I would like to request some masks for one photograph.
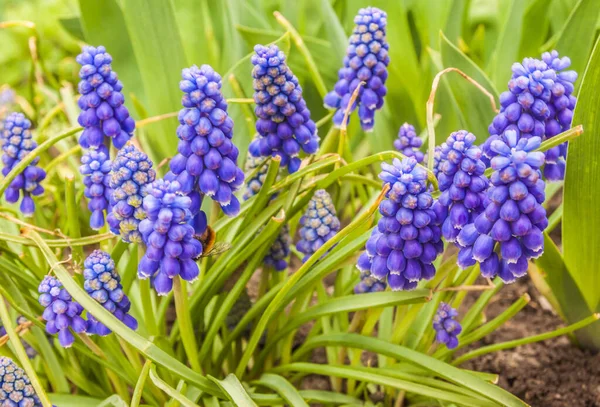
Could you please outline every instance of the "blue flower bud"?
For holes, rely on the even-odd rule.
[[[433,319],[433,327],[436,332],[436,341],[440,343],[445,344],[448,349],[453,349],[457,347],[459,342],[457,337],[462,331],[462,327],[459,322],[454,319],[458,314],[458,312],[448,304],[441,302]]]
[[[145,254],[138,266],[138,277],[143,278],[152,278],[154,287],[159,295],[166,295],[172,290],[172,278],[180,277],[187,281],[193,282],[198,278],[199,268],[195,261],[203,252],[202,244],[194,238],[195,231],[192,225],[193,215],[190,209],[192,205],[192,199],[188,196],[182,195],[180,184],[176,181],[169,181],[160,179],[147,186],[147,194],[142,201],[147,217],[139,223],[139,231],[144,242],[148,246]],[[205,215],[201,212],[199,218],[203,219],[202,229],[206,229]]]
[[[499,139],[506,141],[506,131],[513,131],[518,138],[540,137],[542,140],[546,140],[570,128],[576,99],[573,94],[574,86],[577,76],[576,71],[563,71],[570,66],[571,62],[568,57],[560,58],[557,51],[543,53],[541,60],[530,58],[525,58],[522,63],[514,63],[512,69],[513,73],[508,85],[508,90],[500,96],[501,110],[495,118],[489,128],[490,136],[482,148],[486,156],[491,158],[498,154],[491,148],[493,141]],[[545,165],[543,171],[545,178],[550,181],[563,180],[566,162],[567,142],[558,146],[554,147],[545,153]]]
[[[331,92],[326,95],[324,99],[325,106],[336,110],[333,120],[336,126],[341,126],[344,116],[353,93],[361,82],[366,82],[359,91],[358,98],[350,110],[351,112],[358,107],[360,120],[363,130],[370,131],[374,127],[374,113],[383,106],[383,99],[387,91],[385,84],[388,75],[387,68],[389,62],[388,45],[386,37],[387,16],[385,12],[374,7],[361,8],[354,20],[355,24],[352,34],[349,39],[349,44],[343,66],[338,72],[338,81]]]
[[[80,173],[84,176],[83,181],[85,186],[84,193],[85,197],[89,199],[88,208],[92,213],[90,220],[91,229],[98,230],[104,226],[104,212],[110,211],[109,203],[112,192],[110,188],[110,173],[112,165],[109,159],[108,149],[103,145],[97,148],[93,147],[85,151],[81,159]]]
[[[99,250],[95,250],[88,256],[84,262],[84,288],[88,294],[130,328],[136,331],[138,324],[136,319],[128,314],[131,306],[129,299],[124,293],[122,287],[120,277],[115,268],[115,264],[108,253]],[[89,320],[87,331],[90,334],[96,334],[101,336],[105,336],[111,333],[110,329],[100,322],[92,315],[88,314]]]
[[[497,154],[490,162],[494,172],[491,178],[491,185],[487,193],[488,203],[485,209],[475,216],[472,223],[464,227],[457,236],[457,242],[461,249],[459,255],[459,266],[466,267],[473,265],[475,260],[480,263],[482,275],[489,278],[498,276],[507,283],[512,282],[526,273],[528,260],[539,257],[543,251],[543,231],[547,226],[548,222],[543,204],[544,200],[544,185],[540,168],[544,162],[544,153],[534,151],[540,146],[541,141],[540,137],[518,138],[515,131],[507,130],[502,138],[498,138],[490,143],[490,150]]]
[[[145,187],[155,180],[155,172],[152,168],[153,164],[146,154],[137,149],[133,144],[128,144],[118,152],[112,164],[112,169],[110,173],[110,187],[112,191],[110,202],[112,209],[107,218],[111,231],[115,234],[120,235],[124,242],[142,242],[138,224],[147,216],[142,206],[142,201],[146,193]]]
[[[250,153],[256,157],[281,156],[281,165],[287,167],[290,173],[297,171],[300,165],[300,160],[298,156],[301,150],[308,154],[313,154],[317,151],[319,143],[316,125],[311,119],[310,114],[302,95],[302,91],[297,78],[291,71],[286,62],[286,55],[275,45],[263,46],[258,44],[254,48],[255,53],[251,60],[254,67],[252,73],[253,78],[254,98],[256,105],[255,112],[258,117],[256,127],[259,137],[252,141],[249,148]]]
[[[9,358],[2,356],[0,360],[0,405],[5,406],[41,407],[42,404],[35,391],[28,376],[23,369],[19,367]]]
[[[2,170],[2,176],[8,175],[14,166],[33,150],[37,147],[37,143],[33,140],[31,132],[31,123],[22,113],[11,113],[6,119],[3,124],[3,128],[0,132],[0,145],[3,151],[2,160],[4,166]],[[21,212],[26,216],[32,216],[35,210],[35,206],[32,197],[41,195],[44,191],[41,181],[45,180],[46,175],[45,171],[37,166],[40,157],[36,157],[26,168],[25,170],[14,179],[5,191],[5,199],[10,203],[16,203],[19,199],[22,193],[23,198],[20,207]]]
[[[400,128],[397,139],[394,142],[394,148],[403,154],[407,157],[415,157],[418,163],[423,162],[424,154],[419,150],[422,145],[422,139],[416,134],[415,127],[405,122]]]
[[[75,302],[57,279],[51,276],[45,276],[38,288],[40,304],[45,307],[42,316],[46,323],[46,331],[51,335],[58,334],[60,345],[66,348],[70,347],[74,341],[74,337],[70,330],[72,330],[76,333],[84,333],[87,329],[87,325],[80,316],[84,309],[79,303]]]
[[[335,235],[340,229],[340,222],[336,215],[336,211],[330,195],[324,190],[317,190],[309,202],[307,210],[300,219],[300,239],[296,245],[297,250],[305,254],[302,262],[306,262],[310,256]]]
[[[393,290],[410,290],[416,288],[418,281],[423,279],[430,280],[435,274],[435,269],[432,263],[443,250],[443,244],[441,240],[441,230],[437,223],[437,214],[432,210],[433,200],[427,186],[427,171],[418,165],[415,157],[410,157],[403,160],[394,159],[392,164],[382,163],[382,171],[379,176],[385,183],[389,183],[391,188],[386,197],[380,204],[380,212],[382,216],[366,244],[366,252],[359,259],[358,268],[363,272],[370,272],[371,276],[382,282],[386,281]]]
[[[132,136],[135,128],[135,122],[129,115],[127,108],[123,105],[124,99],[122,92],[122,85],[111,66],[112,58],[106,51],[105,47],[101,46],[96,47],[86,46],[76,60],[82,66],[79,73],[81,79],[78,88],[81,95],[78,101],[81,112],[78,119],[79,123],[84,129],[79,140],[80,145],[85,148],[93,147],[97,148],[104,144],[104,137],[108,137],[117,149],[121,149]]]

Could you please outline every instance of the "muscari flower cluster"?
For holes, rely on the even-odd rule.
[[[462,327],[459,322],[454,319],[458,314],[457,310],[453,308],[448,304],[441,302],[433,319],[433,327],[436,332],[436,341],[440,343],[445,344],[448,349],[453,349],[457,347],[459,343],[457,337],[462,331]]]
[[[78,101],[81,112],[78,118],[78,122],[84,129],[79,140],[80,145],[85,148],[94,147],[99,147],[105,143],[105,137],[109,138],[117,149],[121,149],[132,136],[135,126],[135,122],[130,116],[128,110],[124,105],[124,97],[121,91],[123,86],[111,66],[112,58],[103,46],[95,47],[84,47],[81,54],[77,56],[76,60],[82,66],[79,73],[81,80],[78,87],[81,96]]]
[[[404,123],[400,128],[397,139],[393,143],[395,149],[407,157],[415,157],[418,163],[423,162],[424,154],[419,150],[422,145],[422,139],[418,136],[414,127],[408,123]]]
[[[298,156],[301,150],[308,154],[313,154],[319,149],[319,141],[316,125],[311,119],[310,114],[302,95],[302,91],[297,78],[292,72],[286,63],[286,56],[275,45],[263,46],[257,44],[254,48],[255,53],[252,57],[254,97],[256,104],[255,113],[258,117],[255,128],[260,136],[251,142],[249,148],[250,153],[256,157],[264,157],[277,156],[281,157],[281,165],[287,167],[289,172],[293,173],[299,169],[301,161]]]
[[[386,281],[392,290],[410,290],[416,288],[418,282],[423,279],[430,280],[435,274],[435,268],[432,263],[443,250],[440,227],[436,225],[437,219],[435,213],[432,209],[433,199],[427,187],[427,171],[418,165],[414,156],[402,160],[394,159],[392,165],[382,162],[382,171],[379,177],[391,187],[379,207],[379,211],[383,215],[366,244],[366,251],[359,258],[357,266],[363,273],[370,272],[372,276],[381,281]]]
[[[170,181],[177,180],[181,186],[183,193],[190,196],[194,203],[192,212],[195,216],[199,210],[202,195],[207,195],[219,203],[224,213],[229,216],[237,216],[241,207],[235,193],[244,183],[244,172],[237,166],[238,150],[232,141],[234,123],[227,113],[227,103],[221,92],[221,77],[208,65],[203,65],[199,68],[195,66],[183,70],[180,88],[184,93],[182,100],[183,109],[181,109],[178,116],[180,124],[177,130],[177,134],[180,140],[178,144],[178,153],[170,162],[171,173],[165,178]]]
[[[0,143],[3,152],[2,161],[4,166],[2,172],[3,176],[8,175],[13,168],[18,163],[33,150],[37,147],[37,143],[33,140],[31,132],[31,122],[21,113],[12,113],[6,119],[4,123],[4,128],[0,134]],[[5,192],[5,198],[8,203],[17,203],[22,194],[22,200],[20,206],[20,210],[26,216],[30,216],[34,214],[35,206],[32,196],[39,196],[45,191],[41,183],[46,176],[45,170],[37,166],[40,157],[36,157],[10,184]]]
[[[505,132],[510,131],[515,131],[518,138],[540,137],[544,140],[552,137],[570,128],[576,99],[573,95],[574,85],[578,74],[574,71],[565,71],[572,64],[568,57],[560,57],[556,51],[543,53],[542,60],[531,58],[525,58],[522,63],[514,63],[512,69],[513,73],[508,85],[508,90],[500,95],[501,109],[489,127],[490,137],[483,146],[484,153],[490,158],[497,154],[491,148],[491,143],[498,138],[506,141]],[[559,146],[554,147],[546,152],[546,164],[544,168],[544,176],[551,181],[560,180],[564,178],[567,144],[563,143]]]
[[[358,113],[362,129],[369,132],[373,128],[375,111],[382,108],[384,101],[384,97],[387,92],[385,84],[388,75],[387,68],[389,61],[388,51],[389,47],[386,38],[387,14],[383,11],[374,7],[362,8],[354,19],[355,27],[350,38],[346,56],[343,61],[344,65],[338,72],[338,80],[333,90],[325,96],[324,101],[325,106],[336,110],[333,120],[336,126],[341,126],[346,111],[350,102],[352,95],[362,81],[366,84],[360,88],[357,99],[351,107],[352,112],[358,105]]]
[[[60,345],[66,348],[73,344],[75,339],[71,331],[71,329],[76,333],[83,333],[87,331],[87,322],[80,316],[84,309],[80,304],[73,300],[70,294],[65,290],[60,282],[54,276],[45,276],[38,288],[39,296],[39,303],[45,308],[42,315],[43,318],[46,322],[46,330],[48,334],[53,335],[58,333],[58,337]]]
[[[361,272],[360,278],[360,282],[354,287],[355,294],[360,294],[365,293],[385,291],[386,287],[386,283],[378,279],[371,275],[370,271]]]
[[[42,404],[35,391],[28,376],[23,369],[16,365],[12,359],[2,356],[0,358],[0,405],[7,407],[41,407]]]
[[[300,219],[300,239],[296,245],[297,250],[304,254],[303,262],[306,262],[321,246],[332,238],[340,229],[340,222],[336,215],[336,211],[330,195],[324,190],[317,190],[309,202],[308,208],[304,214]]]
[[[506,142],[499,139],[493,141],[490,147],[496,155],[490,162],[494,171],[490,179],[492,185],[488,190],[489,203],[483,212],[476,217],[473,223],[463,227],[456,239],[461,247],[458,260],[460,266],[464,268],[479,262],[481,266],[481,272],[484,277],[494,278],[497,274],[504,282],[510,283],[527,273],[529,259],[539,257],[543,252],[543,230],[549,225],[543,205],[545,184],[542,178],[540,168],[544,163],[544,153],[535,151],[541,144],[540,137],[523,138],[519,139],[516,131],[505,131]]]
[[[138,243],[142,241],[139,229],[139,224],[146,216],[141,204],[146,192],[145,187],[154,181],[156,174],[152,168],[153,164],[146,154],[137,149],[133,144],[128,144],[118,152],[112,164],[110,175],[110,187],[112,191],[110,203],[112,209],[107,217],[107,221],[113,233],[121,236],[124,242],[134,242]]]
[[[115,264],[109,254],[100,250],[96,250],[88,256],[84,262],[84,288],[88,294],[127,326],[133,330],[137,329],[138,324],[135,318],[128,314],[131,304],[128,298],[123,291],[119,275],[115,269]],[[105,336],[111,333],[110,329],[100,322],[92,315],[88,314],[88,333]]]
[[[148,216],[140,223],[139,230],[147,247],[146,252],[138,267],[138,277],[143,278],[152,278],[154,287],[159,295],[167,295],[172,289],[173,283],[172,279],[178,276],[187,281],[191,282],[197,279],[199,274],[199,268],[195,261],[203,252],[202,244],[194,238],[195,229],[190,223],[192,219],[192,213],[190,209],[192,204],[191,198],[181,194],[181,186],[178,181],[170,181],[159,179],[149,186],[143,201],[143,208]],[[202,220],[204,230],[207,226],[205,215]]]
[[[448,242],[455,242],[458,234],[463,227],[473,222],[476,216],[485,210],[486,203],[486,193],[488,185],[488,180],[484,174],[486,167],[481,159],[482,153],[481,149],[474,144],[476,137],[467,131],[461,130],[451,134],[440,148],[441,155],[437,168],[437,176],[439,189],[441,194],[432,207],[436,213],[438,223],[442,225],[442,235]]]
[[[290,253],[290,245],[292,240],[289,231],[289,227],[286,223],[281,229],[278,235],[265,256],[264,261],[265,265],[273,268],[278,271],[284,270],[287,266],[287,259]],[[254,176],[246,181],[246,188],[243,197],[246,200],[258,193],[264,183],[266,175],[268,169],[266,165],[263,165]],[[245,167],[246,171],[251,171],[257,168],[261,163],[261,159],[248,154]]]
[[[85,151],[81,159],[80,173],[84,176],[83,181],[85,187],[84,194],[89,200],[88,204],[88,208],[92,213],[90,220],[90,227],[95,230],[100,230],[105,224],[104,213],[110,211],[109,205],[112,193],[110,186],[110,173],[112,165],[109,159],[108,149],[103,145],[97,148],[91,148]]]

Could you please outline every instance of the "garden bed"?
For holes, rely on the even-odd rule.
[[[565,336],[494,353],[466,362],[462,367],[479,371],[500,374],[499,385],[535,407],[600,407],[600,354],[593,355],[572,345]],[[565,325],[560,318],[553,312],[529,280],[524,279],[514,284],[505,286],[490,303],[486,311],[487,320],[494,318],[526,292],[530,295],[532,301],[511,320],[478,343],[472,345],[471,349],[547,332]]]

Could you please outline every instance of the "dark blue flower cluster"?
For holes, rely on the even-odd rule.
[[[481,149],[474,144],[476,137],[471,133],[461,130],[451,134],[441,148],[441,156],[437,167],[438,171],[437,176],[439,188],[441,194],[439,198],[434,204],[433,208],[436,213],[438,223],[442,225],[442,234],[447,241],[454,242],[461,229],[468,224],[473,222],[475,217],[485,209],[488,180],[484,174],[486,167],[481,159],[482,153]]]
[[[264,259],[264,264],[278,271],[284,271],[287,267],[287,263],[286,259],[290,256],[290,246],[292,242],[288,224],[284,224],[275,240],[271,245]]]
[[[121,91],[123,86],[111,66],[112,58],[103,46],[95,47],[83,47],[82,53],[75,59],[82,66],[79,73],[81,80],[78,87],[81,96],[78,101],[81,112],[78,119],[79,124],[85,128],[78,141],[83,148],[98,147],[104,144],[105,136],[109,138],[117,149],[121,149],[132,136],[135,126],[135,122],[130,116],[128,110],[124,105],[124,97]]]
[[[386,287],[386,283],[372,276],[369,271],[364,271],[366,272],[361,272],[360,278],[360,282],[354,287],[355,294],[360,294],[365,293],[385,291]]]
[[[37,147],[37,143],[33,140],[31,132],[31,122],[21,113],[12,113],[6,119],[4,123],[4,128],[0,134],[0,144],[3,150],[2,161],[4,165],[2,172],[3,176],[8,175],[14,166],[24,157]],[[20,206],[21,212],[26,216],[32,216],[36,207],[31,196],[40,196],[44,191],[41,181],[45,180],[46,175],[45,171],[37,166],[40,157],[36,157],[25,169],[25,170],[14,179],[5,191],[5,198],[8,203],[15,203],[19,200],[22,191],[23,197]]]
[[[104,213],[110,211],[109,205],[112,193],[110,186],[110,173],[112,165],[109,159],[108,149],[103,145],[97,148],[91,148],[85,151],[81,159],[80,173],[84,176],[83,181],[85,186],[84,193],[85,197],[89,199],[88,208],[92,213],[90,220],[90,227],[95,230],[100,230],[105,224]]]
[[[542,60],[531,58],[525,58],[522,63],[515,63],[512,67],[512,77],[508,84],[508,90],[500,95],[501,109],[489,127],[490,137],[483,146],[484,153],[490,158],[495,155],[491,148],[491,144],[494,140],[501,139],[506,141],[505,131],[515,131],[518,138],[540,137],[544,140],[552,137],[570,128],[576,99],[573,95],[574,85],[578,74],[574,71],[564,71],[571,63],[568,57],[559,58],[557,51],[542,54]],[[545,177],[551,181],[563,179],[565,168],[565,158],[567,146],[565,144],[553,148],[546,152],[546,166],[544,170]]]
[[[119,151],[112,164],[112,169],[110,175],[110,186],[112,193],[110,203],[113,208],[107,217],[107,221],[113,233],[121,236],[122,240],[127,243],[134,242],[138,243],[142,241],[138,228],[140,221],[146,217],[142,204],[143,198],[146,194],[145,187],[154,181],[156,174],[152,168],[153,164],[146,154],[137,149],[133,144],[128,144]]]
[[[190,209],[192,204],[191,198],[182,194],[179,182],[159,179],[151,184],[147,189],[147,194],[143,200],[143,207],[148,217],[140,222],[139,230],[147,247],[146,253],[138,266],[138,277],[143,278],[152,278],[154,287],[159,295],[167,295],[172,289],[173,279],[179,276],[183,279],[191,282],[197,279],[199,274],[199,269],[195,259],[199,257],[203,251],[202,244],[194,238],[195,229],[190,223],[192,219],[192,213]],[[207,228],[206,217],[202,215],[203,229]]]
[[[41,407],[42,405],[33,387],[29,378],[23,369],[16,365],[12,359],[0,355],[0,405],[8,407]]]
[[[316,125],[311,119],[310,114],[302,95],[302,91],[297,78],[286,64],[286,56],[275,45],[263,46],[257,44],[254,48],[255,53],[252,57],[253,71],[254,100],[256,104],[255,113],[258,117],[255,128],[260,136],[250,143],[249,150],[253,156],[260,157],[281,156],[281,166],[286,166],[289,172],[293,173],[299,169],[301,161],[298,156],[301,150],[308,154],[313,154],[319,149],[319,141]]]
[[[311,256],[315,252],[326,242],[330,240],[340,229],[340,222],[336,215],[336,211],[330,195],[324,190],[317,190],[309,202],[307,211],[300,219],[300,239],[296,245],[297,250],[304,254],[303,262],[306,262]]]
[[[448,349],[453,349],[457,347],[459,342],[457,337],[462,331],[462,327],[459,322],[454,319],[458,314],[457,310],[453,308],[448,304],[441,302],[433,319],[433,327],[436,332],[436,341],[440,343],[445,344]]]
[[[366,83],[359,91],[358,98],[351,108],[352,112],[358,105],[361,126],[366,132],[373,129],[375,112],[383,106],[385,96],[387,92],[385,85],[388,76],[387,67],[389,63],[388,46],[386,35],[387,16],[385,12],[374,7],[359,9],[358,15],[354,19],[355,25],[344,60],[344,66],[338,72],[338,81],[333,90],[325,96],[324,102],[325,106],[336,110],[333,120],[336,126],[341,126],[344,116],[352,95],[361,82]]]
[[[185,107],[180,110],[178,117],[180,124],[176,132],[179,138],[178,153],[170,162],[171,173],[165,179],[170,181],[177,180],[181,186],[181,192],[191,197],[194,202],[193,214],[196,215],[200,207],[201,196],[207,195],[219,203],[224,213],[229,216],[236,216],[240,209],[240,203],[234,194],[244,183],[244,172],[237,166],[238,150],[232,141],[234,123],[227,113],[227,103],[221,92],[221,77],[208,65],[203,65],[199,68],[195,66],[183,70],[180,88],[184,93],[181,104]]]
[[[65,290],[60,282],[54,276],[45,276],[38,288],[39,296],[39,303],[45,308],[42,315],[43,318],[46,322],[46,330],[48,334],[53,335],[58,333],[58,337],[60,345],[67,348],[73,344],[75,339],[71,331],[71,329],[76,333],[83,333],[87,331],[87,322],[80,316],[84,309],[78,302],[74,301],[69,293]]]
[[[136,330],[138,325],[136,319],[128,314],[131,304],[128,298],[123,291],[120,277],[115,268],[115,264],[109,254],[99,250],[95,250],[88,256],[84,262],[84,288],[92,298],[93,298],[116,317],[131,329]],[[111,330],[102,323],[97,320],[93,315],[88,314],[88,333],[103,336],[110,334]]]
[[[430,280],[435,274],[435,268],[432,263],[443,250],[440,227],[436,225],[436,214],[432,209],[433,199],[427,187],[427,171],[418,165],[414,156],[403,160],[393,159],[393,166],[382,162],[382,171],[379,176],[383,181],[391,187],[384,200],[380,203],[379,210],[382,216],[367,243],[366,250],[359,258],[357,266],[362,272],[370,272],[372,276],[381,281],[386,281],[393,290],[410,290],[415,288],[421,279]]]
[[[488,191],[488,198],[490,202],[482,213],[475,218],[474,223],[466,226],[459,233],[457,241],[461,248],[458,261],[460,266],[464,268],[479,262],[481,266],[481,272],[484,277],[494,278],[497,274],[504,282],[510,283],[527,273],[529,259],[539,257],[543,252],[544,240],[542,231],[547,227],[548,222],[543,204],[545,197],[545,185],[539,168],[544,164],[544,153],[535,151],[541,144],[540,137],[523,138],[519,139],[516,132],[509,130],[504,133],[505,141],[498,139],[493,141],[490,147],[496,155],[490,163],[494,171],[490,179],[491,185]]]
[[[423,162],[424,154],[419,150],[422,145],[422,139],[418,136],[414,127],[408,123],[404,123],[400,128],[397,139],[393,143],[395,149],[407,157],[415,157],[418,163]]]

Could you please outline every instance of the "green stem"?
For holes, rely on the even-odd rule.
[[[132,396],[131,407],[138,407],[140,403],[144,387],[149,374],[150,370],[152,366],[152,362],[149,360],[147,360],[144,365],[140,373],[140,375],[135,387],[134,392]]]
[[[343,229],[314,253],[294,274],[284,285],[273,300],[269,305],[260,319],[250,339],[246,349],[236,369],[236,373],[237,377],[242,377],[255,350],[265,329],[274,313],[278,310],[287,294],[294,286],[310,269],[328,250],[336,244],[344,237],[360,226],[364,222],[368,220],[377,209],[380,203],[389,189],[389,185],[382,190],[377,200],[362,214],[358,216],[347,226]]]
[[[49,399],[42,386],[22,344],[21,340],[18,334],[15,332],[12,321],[7,309],[4,297],[0,294],[0,317],[18,358],[22,365],[24,370],[28,376],[33,387],[43,406],[46,407],[52,407],[52,404]]]
[[[180,334],[191,368],[198,372],[203,372],[199,362],[198,351],[193,328],[189,311],[188,302],[187,283],[180,278],[176,277],[173,280],[173,288],[175,303],[177,318],[179,322]]]
[[[519,339],[478,348],[470,352],[463,354],[452,362],[453,365],[458,366],[466,361],[482,355],[502,350],[514,348],[523,345],[537,342],[561,336],[575,331],[596,322],[600,318],[600,314],[598,313],[590,316],[572,325],[541,334]]]

